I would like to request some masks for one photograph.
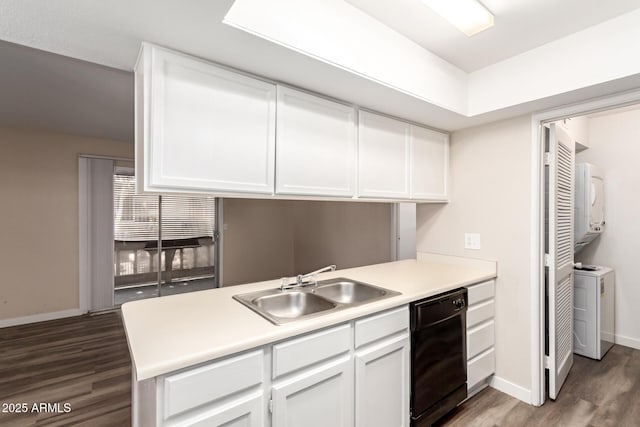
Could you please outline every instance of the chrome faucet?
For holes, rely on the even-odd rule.
[[[316,286],[317,281],[315,276],[320,273],[330,271],[336,271],[336,265],[330,265],[303,275],[302,274],[295,276],[295,282],[291,284],[291,278],[285,277],[281,279],[281,283],[280,290],[284,290],[291,289],[295,287],[300,287],[312,285]]]

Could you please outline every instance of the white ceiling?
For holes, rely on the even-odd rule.
[[[640,0],[482,0],[483,4],[495,15],[495,26],[472,37],[466,36],[433,11],[420,0],[394,0],[391,8],[389,0],[344,0],[430,51],[467,72],[471,72],[540,46],[552,41],[605,21],[640,7]]]
[[[89,63],[0,43],[0,125],[34,126],[69,132],[131,141],[133,133],[133,91],[132,74],[141,41],[148,41],[260,75],[446,130],[452,130],[526,113],[552,105],[550,101],[538,100],[474,117],[467,117],[357,74],[226,25],[222,21],[234,0],[55,0],[0,0],[0,40],[83,60]],[[463,69],[471,70],[518,53],[640,6],[640,0],[487,0],[485,5],[497,15],[495,28],[468,39],[415,0],[394,0],[392,9],[384,0],[347,0],[381,17],[383,4],[386,24]],[[570,93],[556,102],[571,102],[637,86],[637,79],[628,78],[579,93]],[[429,35],[421,33],[423,27],[429,28]]]

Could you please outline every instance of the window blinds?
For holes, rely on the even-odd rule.
[[[215,220],[215,199],[211,197],[200,197],[168,195],[163,195],[161,199],[162,203],[162,240],[192,238],[213,236]]]
[[[135,180],[134,176],[114,174],[114,238],[118,241],[152,241],[158,239],[159,197],[154,195],[140,195],[135,193]],[[198,197],[192,196],[162,195],[162,240],[194,238],[212,236],[215,229],[215,197]]]

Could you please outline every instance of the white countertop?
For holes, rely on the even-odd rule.
[[[126,303],[122,307],[123,319],[136,377],[139,381],[245,350],[384,310],[463,286],[487,280],[496,277],[496,263],[443,256],[419,254],[418,260],[406,260],[335,271],[318,275],[320,280],[336,277],[343,277],[398,291],[401,295],[324,315],[277,326],[233,299],[232,295],[279,287],[279,280],[208,290]]]

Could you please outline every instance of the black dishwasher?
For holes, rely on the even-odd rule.
[[[429,426],[459,404],[467,397],[466,331],[467,289],[462,288],[412,303],[410,307],[411,321],[411,427],[424,427]]]

